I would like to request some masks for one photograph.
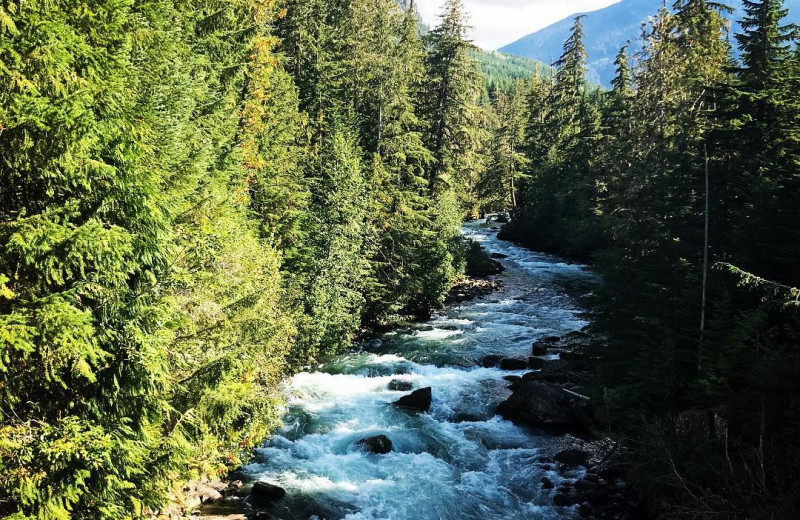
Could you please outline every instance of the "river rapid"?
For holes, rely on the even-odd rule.
[[[495,408],[510,394],[503,376],[524,374],[480,367],[480,360],[487,355],[528,358],[533,341],[548,336],[561,336],[585,327],[577,297],[590,288],[595,276],[583,266],[569,264],[558,258],[533,252],[495,238],[497,231],[481,220],[464,225],[463,234],[481,243],[490,252],[508,255],[502,262],[507,271],[496,277],[504,286],[499,292],[444,309],[428,322],[394,330],[310,372],[298,374],[288,384],[289,403],[282,428],[257,452],[256,461],[240,470],[245,480],[270,482],[284,487],[288,493],[274,513],[282,518],[370,520],[457,520],[559,519],[577,517],[575,510],[552,506],[554,490],[542,490],[541,479],[546,476],[556,484],[581,477],[580,470],[560,474],[541,460],[558,441],[557,436],[515,425],[494,415]],[[430,412],[413,415],[390,404],[407,393],[387,389],[393,379],[409,380],[415,388],[432,387],[433,403]],[[386,455],[367,454],[356,445],[360,439],[381,434],[390,437],[394,450]]]

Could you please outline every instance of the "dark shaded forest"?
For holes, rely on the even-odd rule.
[[[799,434],[800,315],[798,311],[800,276],[800,116],[798,28],[781,23],[786,14],[780,0],[746,1],[742,33],[732,35],[723,17],[727,7],[701,0],[682,0],[656,14],[642,32],[643,49],[631,57],[621,49],[612,91],[595,93],[586,88],[582,20],[577,18],[554,77],[497,99],[496,106],[502,122],[486,186],[503,186],[493,207],[514,206],[513,218],[503,235],[531,247],[591,262],[604,280],[589,300],[591,319],[584,352],[595,369],[594,399],[597,421],[629,447],[629,477],[656,516],[671,518],[796,518],[800,511]],[[731,58],[735,46],[742,59]]]

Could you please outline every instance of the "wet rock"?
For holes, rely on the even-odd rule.
[[[544,489],[554,489],[555,486],[551,479],[550,479],[546,476],[541,479],[542,487]]]
[[[386,435],[379,435],[359,440],[356,445],[363,450],[375,454],[386,454],[391,452],[393,447],[392,441]]]
[[[557,493],[553,498],[553,502],[555,506],[560,507],[571,507],[575,505],[581,501],[576,495],[564,493]]]
[[[584,503],[579,507],[578,512],[581,517],[587,517],[592,516],[593,511],[591,505],[588,503]]]
[[[481,365],[485,368],[492,368],[497,367],[502,359],[501,356],[494,355],[490,355],[482,358]]]
[[[549,344],[542,342],[535,342],[532,346],[532,354],[535,356],[545,356],[548,354]]]
[[[505,269],[499,262],[491,258],[487,252],[477,242],[473,242],[466,253],[466,274],[471,277],[481,278],[502,273]]]
[[[540,373],[533,372],[524,375],[521,381],[512,384],[512,395],[497,408],[497,413],[507,420],[536,427],[551,428],[585,429],[591,418],[591,412],[588,403],[568,393],[565,389],[581,390],[569,381],[569,376],[560,374],[548,380],[547,373],[544,378],[537,377]]]
[[[528,364],[528,368],[535,370],[542,370],[545,364],[545,360],[538,357],[529,357]]]
[[[470,278],[461,282],[451,289],[446,298],[446,303],[461,303],[491,294],[497,291],[502,287],[501,283],[495,280],[491,280]],[[428,314],[425,319],[431,318]]]
[[[430,409],[432,402],[432,389],[429,387],[417,390],[408,395],[402,397],[394,403],[395,406],[411,410],[420,411],[427,411]]]
[[[504,377],[504,380],[509,381],[507,382],[515,383],[522,380],[523,379],[519,376],[513,375],[509,375]]]
[[[528,363],[526,360],[518,359],[509,358],[501,360],[500,365],[501,370],[515,371],[518,370],[524,370],[528,368]]]
[[[504,259],[508,258],[508,255],[507,255],[500,253],[492,253],[490,256],[491,258],[496,259]]]
[[[552,345],[560,342],[561,338],[557,336],[549,336],[551,337],[546,337],[539,340],[543,343],[544,343]]]
[[[387,388],[392,391],[409,391],[413,389],[413,384],[409,381],[398,379],[393,379],[387,386]]]
[[[569,449],[557,453],[554,458],[558,462],[564,464],[569,467],[580,466],[586,466],[590,455],[585,451],[574,449]]]
[[[253,486],[250,495],[251,503],[257,506],[267,506],[278,500],[282,499],[286,495],[286,491],[279,486],[264,482],[256,482]]]
[[[225,489],[215,486],[208,483],[203,483],[197,485],[193,492],[199,497],[200,502],[203,504],[209,504],[220,500],[224,497],[221,491]]]

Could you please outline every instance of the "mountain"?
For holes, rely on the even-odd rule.
[[[585,25],[586,44],[588,53],[588,80],[608,86],[615,75],[614,60],[620,49],[628,40],[635,41],[640,37],[643,22],[656,13],[663,4],[663,0],[622,0],[621,2],[587,14]],[[576,14],[501,48],[499,52],[529,58],[551,64],[560,57],[564,40],[568,37]],[[800,0],[787,0],[786,5],[790,11],[785,23],[800,23]],[[740,0],[726,2],[736,9],[732,16],[734,20],[741,19],[742,13]]]
[[[537,74],[546,76],[552,73],[552,68],[540,62],[527,58],[491,51],[476,49],[472,54],[473,58],[479,63],[487,91],[496,89],[507,91],[511,90],[517,81],[530,79]]]

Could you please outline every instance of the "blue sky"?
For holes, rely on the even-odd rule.
[[[575,13],[596,10],[618,2],[620,0],[464,0],[466,6],[471,15],[472,32],[471,37],[477,45],[483,48],[493,50],[503,46]],[[444,0],[416,0],[422,18],[431,26],[437,25],[439,12]]]

